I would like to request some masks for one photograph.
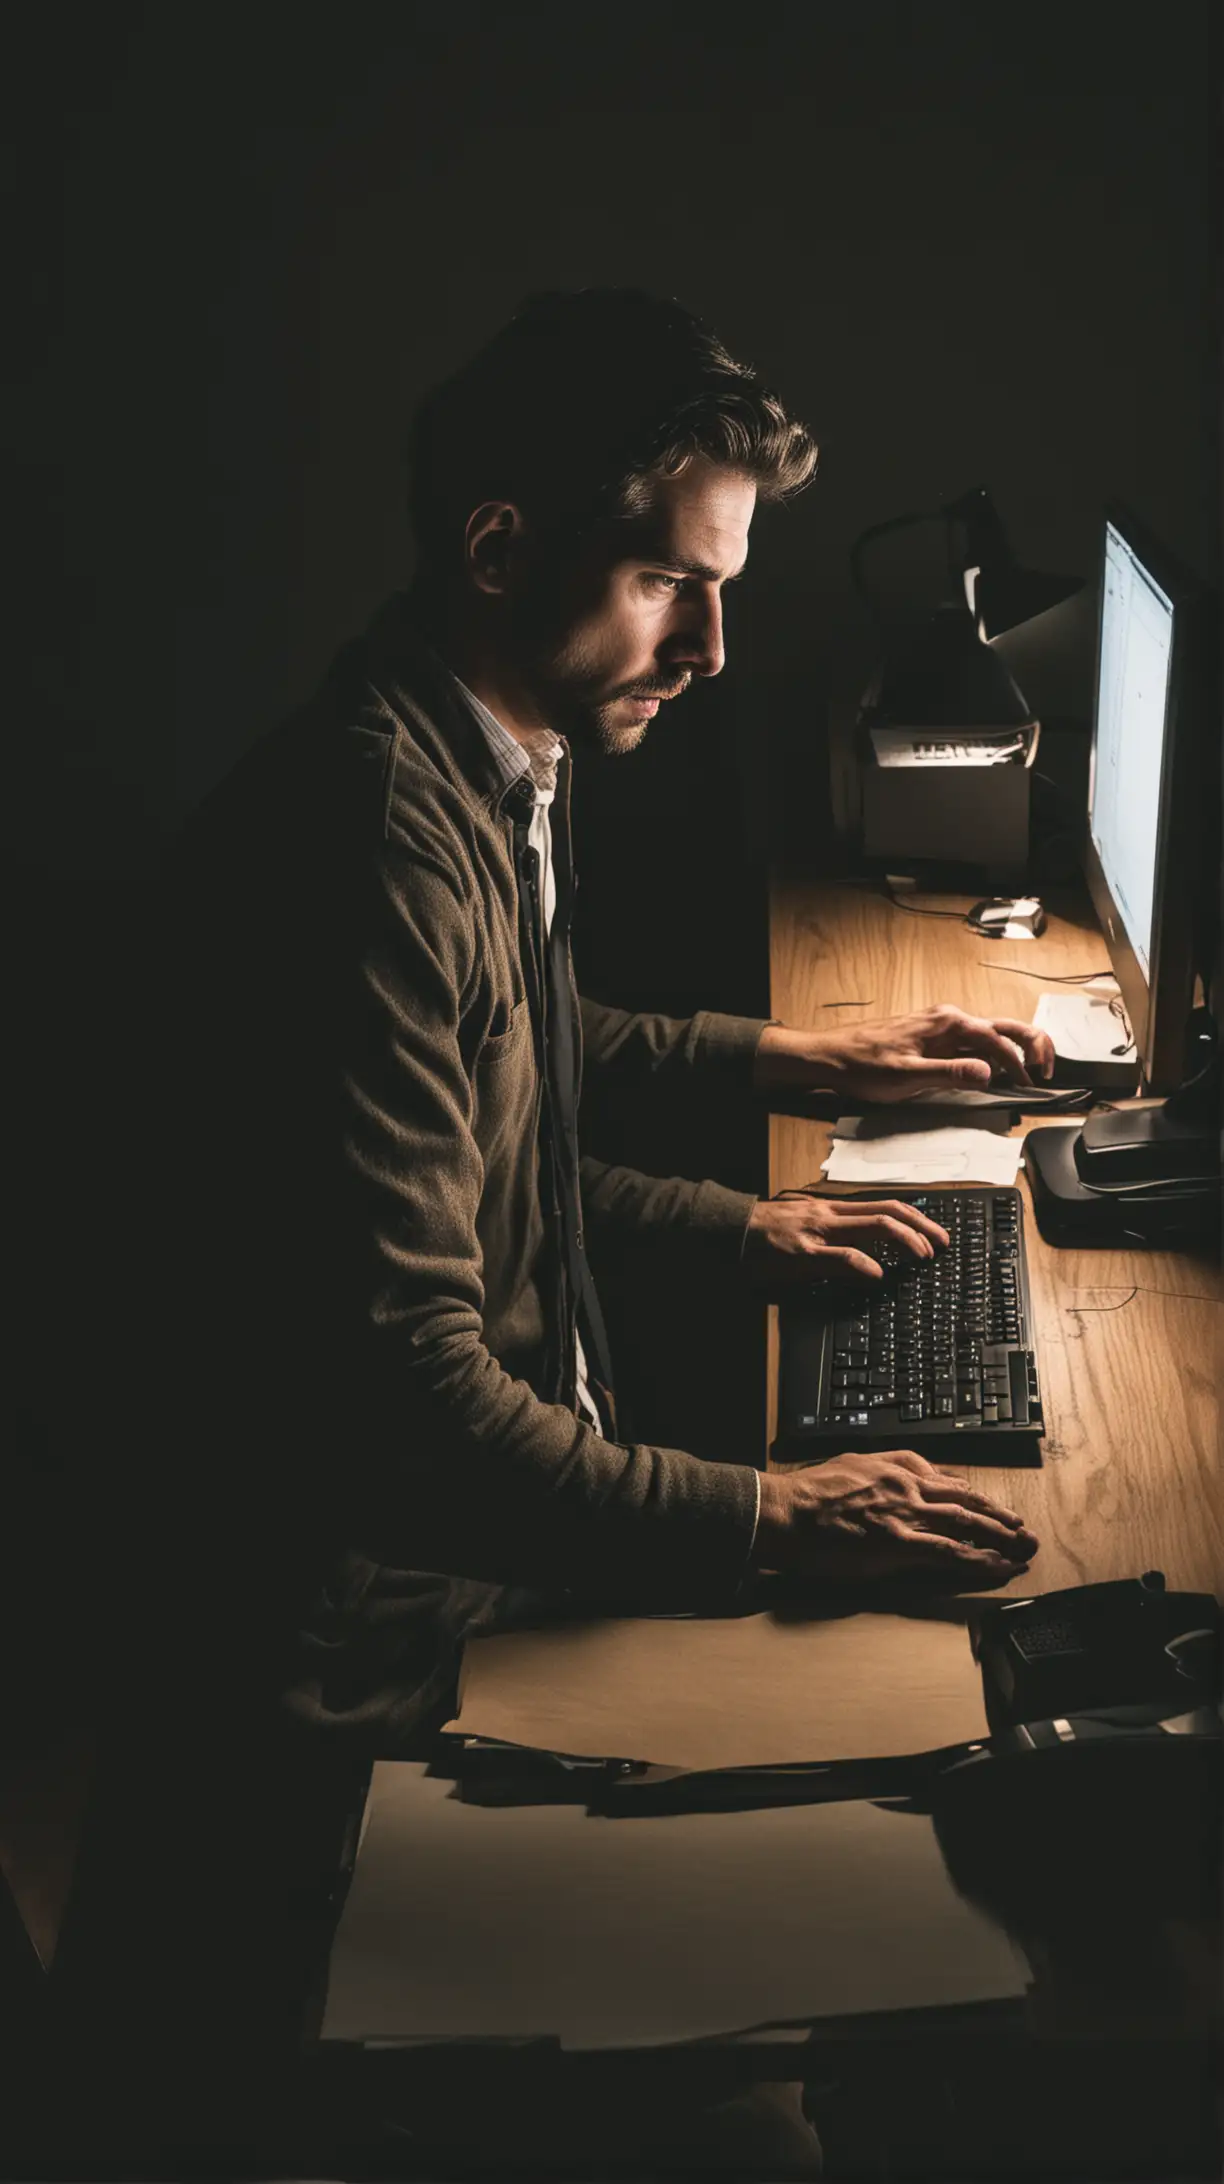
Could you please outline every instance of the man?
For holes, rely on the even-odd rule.
[[[911,1452],[845,1456],[790,1478],[618,1438],[613,1375],[588,1257],[587,1236],[632,1227],[677,1266],[712,1252],[767,1294],[827,1275],[879,1278],[871,1248],[886,1236],[921,1257],[946,1241],[936,1223],[898,1202],[852,1207],[812,1196],[757,1202],[713,1183],[650,1178],[580,1153],[579,1081],[751,1080],[762,1096],[816,1086],[874,1099],[1048,1068],[1049,1041],[1024,1023],[973,1021],[951,1007],[829,1034],[705,1013],[683,1023],[578,1003],[570,963],[569,768],[585,749],[630,754],[661,706],[722,666],[722,589],[742,574],[756,501],[786,499],[812,475],[816,449],[771,394],[681,307],[622,290],[538,297],[420,409],[411,448],[417,578],[340,657],[312,705],[257,748],[203,808],[176,849],[164,984],[180,1029],[159,1106],[171,1132],[161,1154],[161,1420],[174,1419],[175,1662],[192,1658],[203,1688],[283,1688],[298,1719],[391,1752],[446,1692],[460,1634],[507,1610],[517,1588],[580,1608],[726,1607],[755,1567],[844,1580],[926,1571],[943,1586],[992,1582],[1023,1566],[1036,1543],[1013,1514]]]
[[[260,2048],[274,2003],[295,1988],[267,1879],[286,1865],[286,1799],[251,1796],[274,1704],[307,1749],[401,1753],[447,1703],[462,1637],[523,1610],[725,1609],[757,1568],[845,1582],[924,1572],[942,1588],[990,1583],[1022,1568],[1037,1544],[1015,1515],[912,1452],[844,1456],[790,1478],[629,1439],[621,1429],[587,1238],[631,1230],[683,1275],[702,1257],[774,1296],[795,1280],[878,1279],[881,1239],[924,1257],[947,1241],[937,1224],[898,1202],[852,1207],[809,1195],[760,1202],[711,1182],[651,1178],[580,1152],[579,1086],[752,1084],[762,1097],[826,1086],[869,1100],[1048,1068],[1049,1041],[1023,1023],[973,1021],[951,1007],[831,1034],[707,1013],[682,1023],[579,1002],[570,963],[569,770],[585,749],[629,754],[661,706],[722,666],[721,594],[743,572],[754,505],[798,491],[817,459],[807,431],[683,309],[630,291],[538,296],[421,407],[411,449],[417,577],[339,657],[314,701],[252,752],[184,830],[150,914],[139,1063],[117,1079],[130,1139],[93,1293],[127,1466],[126,1492],[99,1464],[100,1611],[125,1618],[128,1649],[113,1680],[129,1735],[116,1738],[96,1864],[109,1874],[94,1948],[76,1947],[86,2049],[103,2014],[129,2049],[113,1976],[126,1963],[142,2042],[160,2033],[180,2057],[201,2053],[223,2024],[237,2048]],[[146,1179],[141,1221],[129,1203],[132,1168]]]

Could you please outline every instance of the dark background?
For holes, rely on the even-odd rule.
[[[22,889],[21,1046],[29,1085],[70,1068],[78,995],[105,989],[109,904],[141,871],[142,854],[316,678],[335,648],[408,573],[403,450],[412,404],[536,287],[625,282],[680,296],[761,369],[821,439],[820,478],[792,509],[765,512],[730,609],[728,674],[669,713],[632,761],[588,763],[577,790],[581,975],[589,991],[636,1004],[768,1012],[764,869],[771,797],[808,818],[813,859],[827,851],[827,718],[864,679],[871,647],[847,574],[850,543],[865,524],[986,480],[1025,559],[1089,574],[1103,498],[1120,495],[1199,570],[1218,576],[1212,126],[1216,102],[1208,0],[1129,10],[1112,1],[809,0],[757,9],[482,4],[184,5],[27,9],[6,64],[18,210],[5,431],[6,499],[16,530],[8,862]],[[716,1120],[654,1159],[752,1186],[763,1181],[764,1134]],[[1085,617],[1068,620],[1049,684],[1024,678],[1036,707],[1085,712],[1092,650]]]
[[[819,720],[822,691],[864,639],[846,568],[850,542],[865,524],[985,478],[1023,552],[1054,566],[1090,570],[1101,498],[1118,493],[1195,565],[1213,562],[1218,504],[1210,153],[1213,88],[1207,0],[1130,11],[1105,0],[1027,4],[809,0],[757,10],[528,4],[182,5],[29,9],[6,62],[20,209],[5,455],[22,546],[16,596],[43,721],[67,777],[91,776],[134,826],[170,823],[315,679],[337,644],[406,573],[402,449],[411,406],[535,286],[625,282],[679,295],[766,373],[822,440],[820,479],[795,508],[762,519],[733,617],[741,684],[782,688],[795,725]],[[754,696],[739,690],[736,791],[754,810]],[[628,801],[649,804],[655,749],[622,772]],[[676,713],[652,741],[688,745]]]
[[[408,573],[403,452],[412,405],[536,287],[628,282],[682,298],[767,375],[822,442],[820,478],[792,509],[765,512],[730,607],[728,673],[669,711],[631,761],[586,764],[577,791],[581,974],[587,989],[633,1005],[767,1012],[766,851],[780,803],[816,862],[828,853],[828,724],[865,680],[872,648],[847,568],[862,527],[985,480],[1025,559],[1089,575],[1105,497],[1127,500],[1183,559],[1218,581],[1216,74],[1211,0],[787,0],[729,9],[700,0],[642,8],[550,0],[273,0],[40,3],[9,12],[1,73],[13,211],[1,428],[8,527],[4,858],[18,903],[5,1015],[17,1185],[5,1210],[20,1302],[8,1318],[19,1425],[0,1541],[0,1707],[10,1765],[89,1714],[99,1646],[89,1604],[107,1584],[85,1522],[72,1523],[74,1462],[106,1482],[114,1453],[93,1433],[55,1435],[60,1384],[88,1409],[80,1364],[111,1239],[91,1237],[75,1182],[100,1067],[123,1069],[107,1020],[122,970],[122,910],[144,908],[146,857],[253,740],[308,691],[335,648]],[[620,1367],[647,1433],[708,1455],[759,1454],[764,1406],[762,1315],[727,1284],[704,1300],[662,1296],[639,1269],[610,1268],[603,1283]],[[622,1150],[645,1163],[764,1185],[763,1122],[711,1112],[701,1127],[625,1130]],[[1037,710],[1083,718],[1090,694],[1091,618],[1077,612],[1021,679]],[[642,1323],[669,1329],[676,1369],[661,1378],[633,1345]],[[130,1328],[128,1366],[139,1371],[143,1330]]]

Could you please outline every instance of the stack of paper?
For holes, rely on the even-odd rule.
[[[1015,1183],[1023,1151],[1023,1139],[980,1127],[908,1128],[879,1135],[877,1118],[865,1129],[862,1117],[840,1117],[834,1127],[834,1146],[821,1171],[828,1181],[883,1188],[895,1184],[975,1183],[1009,1187]]]
[[[1102,1063],[1136,1061],[1136,1054],[1126,1016],[1118,1013],[1118,988],[1115,980],[1103,978],[1092,985],[1055,994],[1044,992],[1037,999],[1033,1023],[1050,1034],[1058,1057],[1069,1062]]]
[[[792,1619],[767,1613],[717,1619],[618,1619],[509,1633],[470,1642],[465,1650],[456,1731],[567,1754],[636,1759],[693,1768],[862,1760],[934,1750],[987,1735],[981,1676],[961,1617],[934,1610],[921,1616],[876,1613]]]
[[[1017,1999],[1027,1985],[1023,1963],[1003,1932],[955,1892],[929,1816],[860,1802],[646,1818],[591,1818],[574,1804],[492,1808],[458,1802],[449,1784],[412,1762],[381,1762],[374,1769],[367,1830],[332,1953],[323,2040],[413,2042],[557,2039],[568,2049],[630,2048],[732,2036],[760,2026]]]

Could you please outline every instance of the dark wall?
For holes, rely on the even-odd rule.
[[[614,6],[337,3],[329,7],[190,5],[30,10],[7,75],[24,203],[21,256],[28,281],[8,423],[44,706],[126,797],[163,820],[191,802],[296,694],[405,568],[401,448],[411,403],[535,285],[625,281],[680,294],[768,372],[824,443],[821,479],[793,510],[762,521],[739,617],[741,657],[754,678],[817,691],[856,641],[846,552],[864,523],[986,477],[1022,549],[1060,565],[1089,566],[1101,496],[1120,492],[1194,562],[1215,553],[1209,133],[1212,71],[1207,0],[1132,12],[1107,1],[811,1],[733,14],[660,2],[644,14]]]
[[[67,947],[144,839],[171,824],[316,677],[335,647],[407,573],[402,447],[413,402],[536,286],[626,282],[680,295],[767,373],[822,440],[821,476],[795,506],[759,519],[749,578],[730,603],[728,675],[672,710],[633,761],[587,766],[577,789],[583,972],[608,998],[765,1010],[765,744],[786,751],[786,792],[819,849],[828,801],[826,710],[862,683],[869,641],[848,577],[848,547],[866,523],[986,479],[1024,556],[1088,572],[1102,497],[1128,499],[1192,563],[1218,566],[1210,140],[1214,77],[1208,0],[1130,11],[1111,1],[789,0],[763,10],[418,0],[158,5],[27,9],[5,72],[20,209],[16,269],[22,292],[5,414],[7,503],[17,519],[17,690],[9,848],[30,889],[31,925]],[[1060,668],[1058,704],[1084,697],[1088,650],[1082,626]]]

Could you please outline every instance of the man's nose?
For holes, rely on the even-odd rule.
[[[723,668],[725,655],[721,599],[714,595],[684,603],[682,622],[675,632],[668,649],[672,663],[685,665],[695,674],[708,677],[718,674]]]

